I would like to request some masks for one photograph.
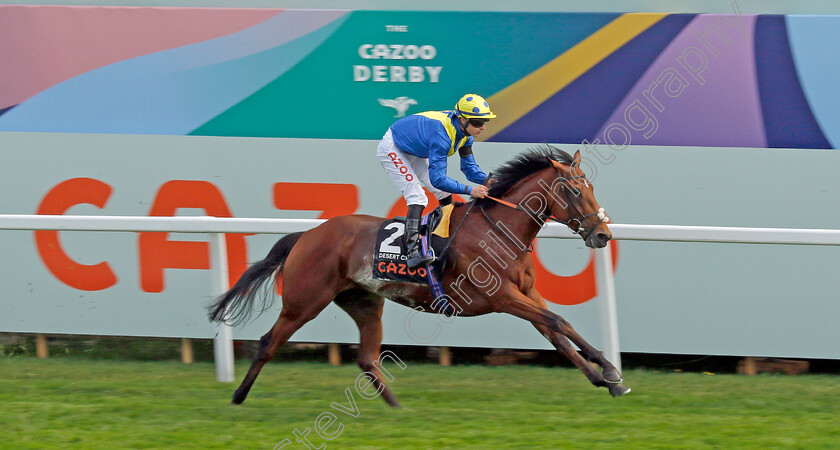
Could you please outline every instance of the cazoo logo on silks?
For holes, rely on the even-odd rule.
[[[410,173],[408,168],[402,160],[398,156],[395,152],[388,153],[388,155],[400,173],[404,175],[407,182],[410,182],[414,180],[414,176]]]
[[[353,65],[353,81],[358,82],[403,82],[418,83],[426,81],[433,83],[439,82],[442,66],[410,65],[360,65]],[[432,45],[364,44],[358,48],[358,56],[366,60],[376,59],[395,60],[419,60],[429,61],[435,58],[437,54],[436,48]]]

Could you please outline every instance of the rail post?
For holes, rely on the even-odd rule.
[[[599,305],[603,352],[605,357],[621,372],[621,361],[619,344],[613,265],[611,250],[609,241],[606,246],[596,250],[596,268],[597,290]]]
[[[232,327],[227,323],[228,315],[226,311],[224,320],[218,324],[216,328],[217,332],[214,341],[214,353],[217,381],[222,382],[234,382],[234,370]],[[229,272],[227,261],[226,241],[224,233],[211,233],[210,237],[212,277],[212,295],[217,296],[222,294],[230,288],[228,280]]]

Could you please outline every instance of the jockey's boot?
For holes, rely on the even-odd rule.
[[[430,255],[425,255],[420,252],[420,236],[419,232],[420,224],[420,220],[424,207],[423,205],[409,205],[406,219],[404,241],[406,246],[407,260],[408,267],[412,269],[430,264],[435,259]]]

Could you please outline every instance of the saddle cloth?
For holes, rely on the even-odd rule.
[[[432,251],[436,257],[432,264],[414,269],[409,269],[406,262],[407,254],[404,242],[405,224],[405,217],[399,217],[385,221],[379,228],[375,244],[373,262],[373,275],[375,279],[429,284],[429,277],[428,268],[432,269],[432,277],[439,280],[445,266],[445,257],[442,253],[446,247],[449,239],[449,219],[453,206],[449,204],[441,210],[440,206],[422,218],[420,228],[421,242],[424,246],[423,251],[427,254]]]

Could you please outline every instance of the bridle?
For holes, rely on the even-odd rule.
[[[597,211],[586,214],[584,214],[569,195],[566,195],[567,204],[565,209],[569,212],[569,219],[566,221],[562,221],[551,215],[543,213],[540,217],[543,221],[543,224],[549,220],[553,220],[559,223],[565,224],[569,229],[578,234],[585,240],[591,235],[600,223],[608,223],[610,219],[606,214],[604,208],[599,207]],[[565,177],[558,176],[556,179],[562,183],[572,180],[582,180],[585,187],[589,186],[588,180],[583,176],[575,175],[577,176]],[[584,224],[590,217],[597,217],[599,220],[587,231]],[[552,195],[552,204],[548,206],[546,211],[550,212],[557,200]],[[579,217],[573,217],[572,208],[577,212]]]
[[[541,221],[540,226],[544,227],[549,220],[564,224],[573,232],[580,235],[584,240],[588,239],[600,223],[608,223],[610,219],[606,215],[604,208],[600,208],[594,212],[583,214],[568,195],[565,196],[567,201],[565,209],[569,214],[569,219],[564,221],[552,215],[547,213],[551,211],[557,200],[554,195],[550,195],[552,198],[552,202],[543,212],[539,213],[523,206],[519,204],[515,204],[488,195],[486,197],[501,204],[527,213],[532,217],[537,217]],[[588,187],[588,180],[583,176],[578,175],[567,177],[558,176],[556,180],[562,183],[573,180],[583,180],[584,185]],[[587,231],[584,224],[590,217],[596,217],[600,220]],[[492,222],[485,212],[483,207],[481,207],[482,212],[487,220]],[[572,208],[573,208],[579,217],[573,217]]]

